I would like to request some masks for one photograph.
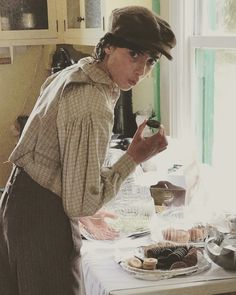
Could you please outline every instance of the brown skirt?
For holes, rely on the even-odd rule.
[[[39,185],[26,173],[22,169],[14,168],[5,190],[0,200],[0,294],[9,295],[80,295],[80,274],[79,270],[81,239],[79,228],[78,221],[70,220],[64,212],[61,200],[57,195]]]

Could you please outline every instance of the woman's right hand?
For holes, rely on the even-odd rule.
[[[119,237],[120,234],[119,231],[113,228],[105,221],[106,218],[115,219],[119,217],[116,214],[102,210],[100,210],[92,216],[81,217],[79,218],[80,226],[84,227],[87,232],[94,238],[92,239],[101,240],[113,240]]]
[[[158,132],[150,137],[144,138],[143,133],[143,131],[146,125],[147,120],[145,120],[138,128],[134,136],[132,141],[127,150],[127,152],[134,161],[138,164],[139,164],[149,159],[167,148],[168,142],[166,136],[165,137],[164,127],[161,125]]]

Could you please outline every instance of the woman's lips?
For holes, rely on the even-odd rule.
[[[128,82],[131,86],[135,86],[137,83],[137,81],[132,80],[128,80]]]

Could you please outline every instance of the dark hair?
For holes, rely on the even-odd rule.
[[[113,46],[123,48],[127,48],[131,50],[137,51],[139,53],[143,53],[145,52],[149,54],[155,58],[158,52],[157,50],[155,51],[151,51],[143,49],[142,47],[132,43],[111,33],[106,33],[100,40],[96,46],[94,52],[94,58],[98,61],[103,61],[105,57],[106,54],[104,49],[108,46]]]
[[[21,136],[22,132],[29,117],[30,116],[25,115],[21,115],[17,117],[16,121],[19,125],[19,136]]]

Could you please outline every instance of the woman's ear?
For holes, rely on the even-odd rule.
[[[112,46],[108,46],[104,48],[104,50],[107,55],[111,54],[112,50]]]

